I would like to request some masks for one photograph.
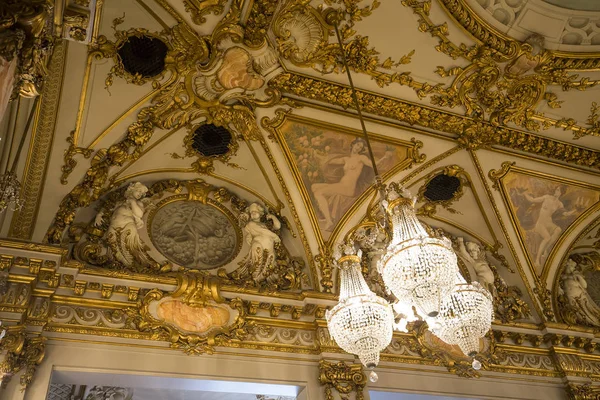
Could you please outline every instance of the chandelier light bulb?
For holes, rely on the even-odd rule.
[[[376,367],[379,361],[380,352],[390,344],[393,331],[393,314],[391,306],[387,301],[373,293],[369,288],[360,269],[360,252],[356,253],[351,246],[346,245],[343,249],[345,253],[337,262],[340,269],[341,281],[339,303],[325,313],[330,333],[340,348],[349,353],[357,355],[364,366],[371,369]]]
[[[375,371],[371,371],[369,374],[369,378],[370,382],[374,383],[378,381],[378,375]]]
[[[453,290],[458,269],[457,258],[448,239],[431,238],[416,217],[413,200],[402,196],[392,187],[387,191],[387,212],[390,220],[392,231],[392,239],[379,263],[379,271],[385,284],[398,299],[409,299],[411,303],[415,305],[420,314],[431,317],[438,315],[442,299],[446,298]]]
[[[472,366],[474,370],[480,370],[482,367],[482,365],[480,361],[476,359],[473,359]]]

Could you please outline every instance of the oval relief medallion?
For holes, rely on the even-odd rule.
[[[196,201],[186,201],[187,195],[170,197],[160,202],[156,211],[149,216],[149,232],[152,242],[158,251],[171,261],[186,268],[201,269],[213,269],[224,265],[231,261],[239,252],[241,245],[241,233],[233,215],[226,208],[208,198],[206,204]]]

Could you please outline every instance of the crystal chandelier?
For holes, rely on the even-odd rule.
[[[23,200],[20,196],[21,189],[21,185],[17,177],[16,173],[19,156],[25,143],[26,138],[34,116],[39,100],[39,95],[33,101],[25,127],[10,169],[8,169],[8,164],[5,171],[0,177],[0,214],[8,208],[14,211],[21,209],[23,205]],[[17,116],[21,107],[20,97],[19,96],[17,107]],[[11,156],[10,147],[7,159],[10,160]]]
[[[348,64],[338,27],[339,15],[334,9],[326,9],[324,16],[326,21],[334,27],[340,50],[341,58],[350,85],[352,98],[355,106],[376,178],[376,188],[379,192],[381,206],[384,216],[384,228],[390,240],[377,266],[385,285],[398,300],[393,306],[370,290],[361,272],[361,252],[355,244],[347,243],[341,247],[342,252],[334,255],[334,264],[339,267],[341,284],[338,304],[326,313],[328,328],[336,343],[345,351],[356,355],[367,368],[372,369],[379,363],[379,353],[391,343],[393,329],[406,331],[408,322],[420,319],[425,320],[433,333],[448,344],[458,345],[465,354],[473,358],[473,368],[480,369],[482,365],[475,357],[479,351],[479,343],[491,327],[494,312],[492,298],[489,292],[476,282],[468,284],[459,273],[457,258],[448,239],[431,237],[417,218],[414,208],[415,199],[403,192],[399,184],[383,185],[377,167]],[[370,379],[375,382],[378,376],[371,370]]]
[[[399,185],[393,184],[388,187],[386,208],[393,237],[379,263],[379,271],[386,286],[398,299],[405,299],[416,306],[420,314],[432,317],[438,315],[442,299],[447,297],[453,289],[458,269],[457,258],[448,239],[431,238],[416,217],[414,210],[414,200],[403,197],[398,193]]]
[[[474,358],[480,350],[480,339],[484,337],[490,328],[494,313],[492,295],[477,282],[468,283],[458,273],[458,282],[452,292],[442,303],[440,313],[436,319],[436,323],[429,329],[438,337],[448,344],[458,345],[463,353]]]
[[[12,172],[7,172],[0,176],[0,213],[9,208],[14,211],[20,209],[23,204],[22,200],[20,197],[21,186],[18,180],[16,175]]]
[[[374,294],[369,288],[362,274],[361,267],[361,261],[362,255],[360,250],[356,251],[352,243],[341,246],[342,254],[336,254],[337,264],[340,270],[340,287],[339,302],[333,309],[326,311],[326,319],[331,333],[338,346],[348,353],[356,354],[366,367],[372,369],[379,363],[379,353],[390,344],[392,338],[394,317],[391,305],[384,299]]]

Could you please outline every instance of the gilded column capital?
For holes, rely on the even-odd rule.
[[[20,383],[23,389],[27,388],[33,380],[38,365],[43,361],[45,354],[45,344],[46,338],[39,336],[28,337],[24,326],[15,326],[9,328],[7,335],[0,344],[0,351],[4,353],[3,359],[0,363],[0,380],[2,387],[6,386],[14,375],[22,371],[24,371],[20,378]]]
[[[335,399],[334,390],[342,400],[348,400],[353,392],[355,400],[364,400],[364,395],[363,391],[367,382],[367,376],[363,373],[361,364],[348,364],[342,361],[336,363],[323,360],[319,361],[319,382],[325,389],[325,394],[326,400],[331,400]]]
[[[600,399],[600,386],[593,386],[589,383],[581,384],[572,383],[568,383],[566,387],[568,399],[573,400],[595,400]]]

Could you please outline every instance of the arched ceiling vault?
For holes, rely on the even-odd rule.
[[[97,34],[88,45],[69,44],[54,143],[43,187],[43,197],[31,200],[39,210],[35,221],[23,213],[13,215],[9,236],[67,246],[73,257],[91,267],[108,269],[116,277],[131,271],[161,278],[176,268],[200,269],[252,294],[264,289],[298,300],[310,295],[332,300],[337,292],[337,274],[331,264],[334,246],[348,235],[372,226],[377,205],[372,185],[373,175],[333,31],[319,2],[303,1],[105,0],[97,24]],[[569,281],[576,272],[588,279],[590,300],[600,301],[597,249],[600,200],[600,55],[594,33],[574,25],[584,11],[562,9],[564,31],[537,30],[529,21],[535,11],[550,19],[559,6],[532,0],[516,9],[502,1],[460,0],[324,1],[341,12],[344,44],[380,172],[386,182],[398,181],[416,195],[420,219],[433,231],[452,237],[465,274],[476,280],[481,263],[493,273],[497,324],[527,327],[564,323],[600,328],[600,302],[582,306],[570,297]],[[252,234],[247,228],[253,204],[260,206],[259,218],[281,244],[277,277],[242,269],[252,259]],[[137,247],[120,253],[120,229],[109,235],[129,187],[137,181],[146,187]],[[147,52],[165,50],[164,69],[153,76],[131,74],[123,48],[134,38],[144,38]],[[202,137],[205,127],[229,131],[229,140],[212,133]],[[217,225],[230,244],[210,239]],[[367,275],[374,288],[381,289],[374,267]],[[205,153],[225,143],[226,149],[217,155]],[[465,255],[462,243],[469,243],[475,254]],[[564,269],[569,259],[576,261],[577,269]],[[586,37],[573,45],[573,32]]]
[[[65,109],[72,134],[60,173],[61,185],[46,202],[58,205],[58,214],[49,212],[39,216],[35,236],[56,243],[79,238],[76,227],[88,222],[107,194],[131,182],[151,183],[166,179],[199,179],[226,189],[250,202],[257,201],[287,219],[290,228],[284,243],[308,264],[311,290],[335,291],[335,274],[327,261],[335,244],[361,220],[374,197],[367,174],[348,178],[342,166],[360,134],[331,26],[326,23],[320,6],[293,1],[276,4],[256,2],[146,2],[139,0],[103,8],[97,39],[90,45],[87,57],[80,47],[74,48],[67,65],[71,78],[84,84],[77,111]],[[480,243],[497,259],[499,275],[518,286],[538,320],[554,313],[538,294],[557,280],[556,271],[570,243],[594,216],[598,198],[597,157],[596,86],[596,57],[546,50],[542,36],[529,35],[523,43],[499,32],[464,1],[423,2],[410,1],[363,4],[345,10],[341,27],[350,66],[357,85],[381,171],[387,181],[400,181],[418,195],[423,221],[452,235]],[[169,48],[164,71],[151,79],[133,75],[126,70],[119,51],[132,35],[154,37]],[[230,129],[234,137],[228,154],[206,158],[191,146],[196,129],[206,123]],[[560,196],[562,203],[578,209],[560,221],[535,224],[536,202],[558,186],[576,200]],[[447,201],[431,201],[422,194],[432,178],[455,166],[461,179],[460,192]],[[561,231],[537,252],[545,228]],[[473,15],[472,25],[461,26],[467,15]]]

